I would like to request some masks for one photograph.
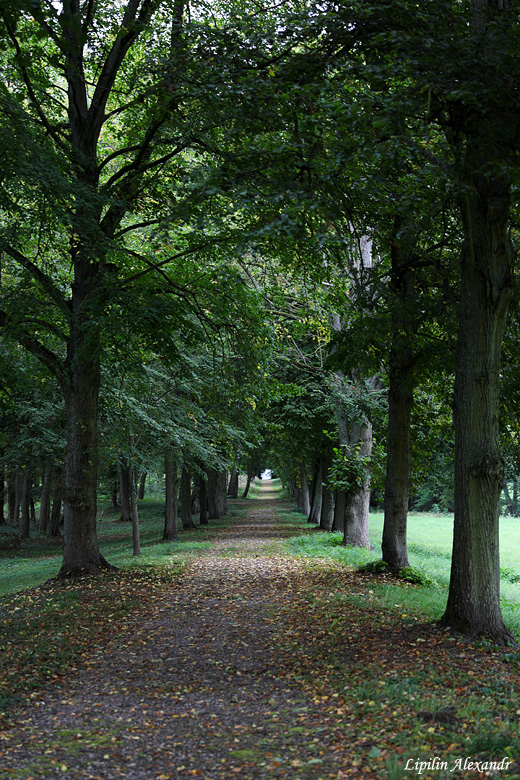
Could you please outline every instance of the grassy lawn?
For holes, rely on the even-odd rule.
[[[200,526],[194,531],[187,533],[180,531],[178,542],[161,542],[164,520],[164,502],[153,498],[146,498],[139,502],[140,533],[142,553],[139,557],[133,557],[131,525],[118,522],[119,511],[110,511],[108,503],[100,502],[99,511],[98,535],[101,552],[110,563],[122,568],[136,568],[140,570],[167,566],[172,557],[189,556],[208,548],[211,540],[217,531],[228,524],[240,513],[246,510],[242,507],[231,507],[228,515],[218,520],[212,520],[208,526]],[[41,541],[30,540],[15,551],[0,551],[0,597],[40,585],[57,574],[62,563],[62,549],[60,545],[51,544],[45,539]]]
[[[410,565],[420,571],[432,583],[423,587],[406,589],[400,583],[392,584],[374,582],[374,596],[382,606],[402,612],[405,605],[407,614],[422,615],[431,619],[439,619],[445,610],[450,573],[453,515],[426,513],[414,513],[409,515],[408,536]],[[342,536],[338,533],[324,534],[309,530],[300,513],[291,511],[289,504],[284,520],[301,528],[303,535],[292,538],[285,545],[289,553],[308,558],[331,558],[346,565],[358,567],[381,557],[381,542],[383,523],[383,513],[370,513],[370,538],[374,548],[372,552],[356,548],[345,548],[341,546]],[[501,596],[504,619],[520,642],[520,518],[502,517],[500,532],[501,556]]]

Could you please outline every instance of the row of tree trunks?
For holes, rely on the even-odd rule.
[[[0,511],[1,523],[18,528],[22,539],[30,537],[31,528],[35,528],[39,537],[48,536],[59,536],[62,513],[62,472],[54,468],[52,458],[48,457],[44,463],[40,488],[34,471],[29,464],[23,469],[1,469],[2,480],[0,480],[1,491],[0,496]],[[59,487],[57,494],[54,498],[54,511],[58,518],[57,524],[51,524],[51,491],[53,483]],[[39,492],[40,510],[38,519],[36,519],[35,498]],[[4,477],[7,471],[7,479]]]
[[[183,467],[181,472],[180,489],[182,529],[187,531],[196,527],[193,521],[193,509],[198,504],[200,525],[207,525],[210,519],[217,519],[227,511],[226,491],[227,487],[227,475],[225,471],[208,470],[206,479],[202,476],[198,476],[195,480],[195,495],[191,492],[192,477],[187,468]],[[165,482],[166,488],[165,521],[163,540],[177,540],[177,528],[178,506],[177,502],[178,484],[178,466],[172,455],[165,454]]]

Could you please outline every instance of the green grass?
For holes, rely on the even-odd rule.
[[[407,583],[374,577],[373,589],[373,601],[383,608],[399,611],[411,621],[424,617],[435,620],[441,617],[445,609],[450,573],[453,524],[453,515],[425,513],[414,513],[409,516],[408,530],[409,558],[411,566],[433,582],[428,585],[410,587]],[[341,547],[342,535],[338,533],[324,533],[312,531],[299,513],[289,509],[281,513],[282,521],[300,529],[301,534],[285,542],[285,550],[291,554],[308,559],[331,559],[348,566],[358,568],[381,558],[381,540],[383,524],[383,513],[370,513],[370,537],[374,550],[370,551],[352,547]],[[502,517],[500,531],[501,555],[501,596],[503,616],[510,629],[520,640],[520,527],[520,518]]]
[[[248,507],[230,505],[227,515],[218,520],[212,520],[208,526],[198,526],[196,530],[187,533],[180,531],[178,542],[161,542],[164,520],[164,502],[152,498],[139,501],[140,535],[142,554],[137,557],[133,556],[131,524],[118,522],[119,511],[110,511],[107,504],[100,502],[99,510],[98,535],[101,552],[109,562],[121,568],[135,568],[141,570],[148,570],[155,567],[164,567],[174,557],[194,555],[209,549],[212,539],[219,530],[234,521],[238,515],[244,513]],[[62,548],[58,545],[30,540],[17,550],[0,551],[0,597],[15,593],[40,585],[57,574],[62,563]]]

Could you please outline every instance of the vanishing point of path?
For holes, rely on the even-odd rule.
[[[109,647],[71,672],[57,691],[51,689],[31,700],[31,708],[21,714],[17,728],[1,735],[0,754],[6,777],[22,779],[140,780],[258,778],[337,778],[340,769],[330,736],[326,735],[322,708],[294,682],[286,680],[285,657],[276,644],[283,612],[291,608],[293,579],[305,577],[306,568],[297,560],[273,554],[272,545],[289,533],[276,523],[276,508],[281,505],[266,483],[245,517],[223,531],[210,550],[194,559],[180,579],[166,587],[151,619],[140,618],[127,635],[119,636],[115,647]]]
[[[418,718],[408,705],[398,712],[373,693],[389,679],[400,683],[403,670],[432,669],[447,662],[444,648],[432,642],[431,628],[397,626],[391,614],[371,618],[369,584],[363,577],[330,562],[313,563],[280,554],[280,541],[295,532],[276,517],[286,503],[272,498],[264,482],[261,500],[248,502],[248,513],[220,533],[210,549],[194,557],[181,577],[159,589],[149,611],[130,616],[124,632],[104,648],[93,648],[58,685],[32,695],[29,705],[18,713],[16,726],[0,734],[0,777],[21,780],[184,780],[197,777],[206,780],[342,780],[346,778],[387,778],[389,765],[399,753],[400,731],[420,729],[417,738],[435,748],[435,728]],[[449,664],[478,668],[479,658],[469,658],[463,647],[455,657],[451,643]],[[359,600],[339,605],[333,600],[347,592]],[[315,594],[326,602],[316,612]],[[366,680],[366,696],[359,693]]]

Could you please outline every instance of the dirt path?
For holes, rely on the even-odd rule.
[[[323,728],[323,708],[293,682],[285,680],[284,655],[280,654],[276,637],[283,633],[280,617],[291,606],[291,581],[306,576],[304,563],[264,552],[287,533],[274,520],[277,504],[264,487],[262,501],[254,502],[246,517],[222,533],[209,553],[195,559],[184,576],[155,602],[153,617],[135,624],[129,634],[118,638],[118,646],[88,659],[64,680],[63,688],[35,696],[16,729],[1,735],[0,764],[7,778],[80,778],[84,780],[166,780],[170,778],[288,778],[296,780],[344,777],[334,749],[334,734],[326,734]]]

